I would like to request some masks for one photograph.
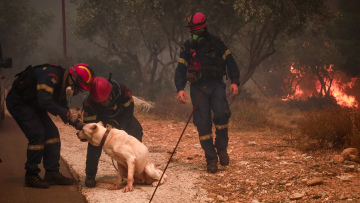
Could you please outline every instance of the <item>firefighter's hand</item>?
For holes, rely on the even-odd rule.
[[[238,94],[238,85],[236,84],[231,84],[230,87],[230,94],[232,94],[232,98],[235,98]]]
[[[187,99],[187,98],[186,94],[184,90],[182,90],[178,92],[178,98],[180,102],[185,104],[185,102],[186,104],[185,99]]]
[[[66,115],[66,118],[69,123],[75,123],[80,119],[81,115],[75,110],[69,109]]]
[[[78,122],[76,122],[74,127],[75,127],[76,130],[82,130],[85,124],[86,123],[81,122],[83,121],[78,120]]]
[[[83,126],[85,125],[82,121],[78,119],[79,120],[77,120],[74,122],[69,121],[69,125],[73,126],[76,130],[82,130]]]

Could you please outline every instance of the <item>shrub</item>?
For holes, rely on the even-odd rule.
[[[160,96],[159,95],[155,101],[155,106],[151,111],[150,109],[149,113],[153,114],[162,119],[171,120],[181,121],[186,122],[188,120],[193,108],[191,103],[183,104],[179,102],[176,96],[172,97],[164,95]]]
[[[296,108],[302,111],[310,111],[316,109],[320,110],[325,108],[326,107],[339,107],[335,98],[331,96],[320,97],[316,96],[313,95],[305,100],[293,100],[287,101],[289,107]]]
[[[302,135],[306,136],[309,141],[315,141],[318,147],[323,148],[331,147],[340,148],[352,146],[360,139],[355,139],[358,135],[355,129],[359,129],[360,123],[358,120],[360,115],[353,109],[336,107],[325,107],[321,110],[313,110],[306,113],[303,118],[298,121],[298,127]]]
[[[230,123],[233,128],[241,128],[239,129],[246,127],[264,127],[267,123],[266,112],[261,108],[259,108],[258,104],[246,101],[235,101],[230,107],[230,109],[232,113],[232,115],[230,119]]]

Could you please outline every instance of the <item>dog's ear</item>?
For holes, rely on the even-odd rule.
[[[98,124],[104,127],[103,123],[100,121],[96,124]]]
[[[90,129],[93,130],[93,131],[97,129],[97,125],[95,124],[93,125],[92,125]]]

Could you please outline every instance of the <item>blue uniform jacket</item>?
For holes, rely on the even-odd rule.
[[[36,80],[37,103],[35,103],[36,106],[54,115],[59,115],[63,119],[65,118],[69,108],[68,109],[65,93],[63,89],[62,90],[63,77],[66,70],[62,68],[53,66],[43,67],[35,68],[34,73]]]
[[[118,128],[120,127],[124,127],[124,122],[120,122],[127,118],[128,119],[133,116],[134,108],[134,101],[132,95],[132,93],[128,87],[120,83],[118,84],[114,82],[111,82],[113,87],[111,93],[114,99],[109,105],[105,107],[98,104],[98,103],[94,102],[89,98],[85,101],[83,106],[84,112],[84,117],[83,119],[84,123],[89,123],[102,121],[104,125],[109,124],[110,120],[114,120],[120,124],[120,126],[113,126]]]
[[[206,50],[205,50],[204,46],[192,46],[190,40],[187,40],[183,45],[180,54],[179,58],[178,65],[175,71],[175,85],[178,92],[184,89],[186,85],[187,80],[186,79],[186,74],[188,70],[188,66],[190,61],[191,55],[194,51],[200,54],[205,54]],[[203,36],[207,42],[215,39],[215,52],[217,56],[221,57],[224,61],[226,66],[227,72],[232,84],[240,84],[239,82],[240,72],[238,67],[231,53],[227,47],[221,39],[212,35],[206,31]]]

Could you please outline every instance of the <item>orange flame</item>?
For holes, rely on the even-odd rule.
[[[338,76],[333,79],[330,90],[330,94],[334,97],[339,105],[345,107],[354,107],[358,108],[358,103],[356,100],[355,96],[349,95],[345,93],[347,88],[351,89],[354,86],[357,79],[358,78],[352,78],[351,81],[346,83],[342,82],[340,75],[336,74]],[[317,81],[316,85],[318,93],[320,93],[320,91],[321,85],[319,81]],[[329,81],[327,81],[327,86],[330,86]]]
[[[330,89],[329,93],[334,97],[339,105],[345,107],[353,107],[358,108],[359,104],[355,96],[347,94],[348,90],[351,90],[357,82],[357,78],[351,78],[348,83],[346,80],[345,74],[343,74],[339,71],[333,71],[333,64],[328,67],[324,67],[330,77],[332,81],[324,77],[325,88]],[[292,94],[287,95],[287,97],[282,100],[286,101],[290,99],[297,99],[306,98],[312,96],[316,91],[318,96],[320,93],[324,96],[325,92],[321,92],[321,83],[317,79],[311,78],[310,74],[306,74],[305,72],[305,68],[301,69],[302,71],[291,66],[290,69],[291,77],[296,79],[297,81],[293,80],[298,85],[294,85],[294,83],[290,84],[292,88]],[[300,79],[303,82],[299,83]],[[315,91],[312,87],[311,86],[315,87]]]

